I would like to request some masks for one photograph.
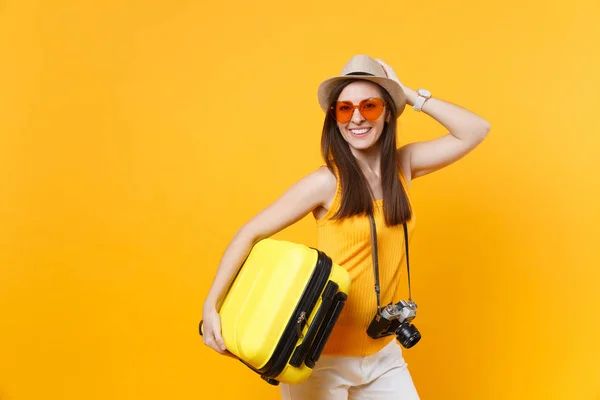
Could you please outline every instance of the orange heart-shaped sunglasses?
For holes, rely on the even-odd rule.
[[[338,101],[334,102],[330,109],[335,119],[340,123],[346,123],[351,120],[355,109],[358,109],[361,115],[367,120],[374,123],[381,115],[385,107],[385,101],[380,98],[369,98],[363,100],[357,105],[349,101]]]

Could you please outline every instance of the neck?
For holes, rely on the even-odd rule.
[[[363,172],[363,173],[368,172],[367,173],[376,175],[377,177],[381,177],[381,168],[380,170],[381,159],[380,146],[378,141],[376,144],[371,147],[367,149],[359,150],[351,147],[351,151],[357,161],[357,163]]]

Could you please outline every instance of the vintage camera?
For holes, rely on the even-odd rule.
[[[372,321],[367,329],[367,333],[371,338],[376,339],[390,335],[395,334],[400,344],[405,348],[411,348],[421,339],[421,335],[417,328],[410,323],[416,316],[417,306],[412,300],[409,302],[402,300],[395,304],[390,304],[382,308],[380,313],[376,314]]]

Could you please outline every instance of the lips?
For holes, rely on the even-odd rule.
[[[355,137],[363,137],[367,135],[370,131],[373,128],[369,127],[363,127],[359,128],[351,128],[347,130]]]

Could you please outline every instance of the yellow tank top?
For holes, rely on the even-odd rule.
[[[365,333],[376,312],[377,304],[374,288],[374,274],[370,236],[370,222],[368,216],[363,215],[337,220],[330,219],[341,205],[341,187],[338,179],[336,192],[332,205],[326,214],[316,221],[317,229],[317,248],[325,253],[336,263],[342,266],[349,272],[351,280],[350,295],[323,351],[324,355],[364,356],[376,353],[392,340],[396,340],[394,335],[373,340]],[[408,298],[408,289],[406,281],[406,270],[404,232],[402,225],[391,227],[385,225],[383,210],[383,200],[375,200],[374,205],[374,218],[376,223],[381,297],[381,306]],[[407,222],[409,243],[415,228],[416,218],[413,208],[411,220]],[[406,179],[401,168],[398,169],[400,180],[406,193],[409,192]],[[400,286],[400,275],[404,277]]]

